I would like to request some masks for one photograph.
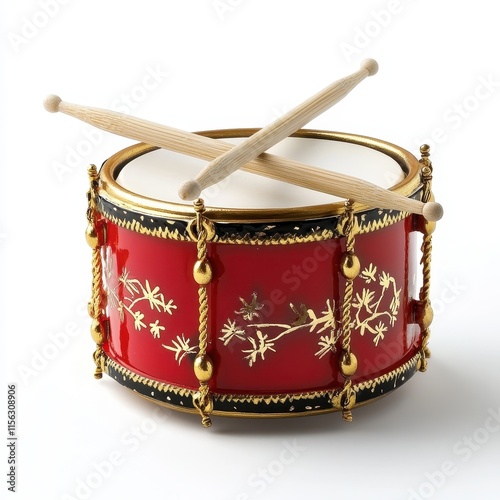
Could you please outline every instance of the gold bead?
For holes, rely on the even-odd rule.
[[[193,273],[194,278],[196,282],[200,285],[207,285],[212,279],[213,273],[208,259],[202,259],[204,260],[199,260],[194,264]]]
[[[419,323],[422,329],[428,329],[431,324],[433,320],[433,310],[431,306],[430,302],[426,302],[423,306],[420,312],[420,321]]]
[[[207,382],[211,379],[213,372],[213,363],[208,355],[200,355],[195,358],[194,363],[194,371],[197,378],[200,382]]]
[[[341,261],[341,270],[342,274],[346,279],[351,280],[355,279],[359,275],[361,266],[360,267],[360,262],[357,256],[353,253],[348,252],[343,255]]]
[[[358,365],[356,356],[352,353],[344,353],[343,357],[341,361],[340,366],[342,373],[344,377],[352,377],[357,370]]]
[[[422,155],[430,154],[430,146],[427,144],[422,144],[420,147],[420,151]]]
[[[101,345],[105,342],[106,338],[106,336],[105,331],[100,322],[97,318],[92,321],[91,328],[91,335],[93,340],[97,345]]]
[[[435,230],[436,226],[436,221],[431,221],[425,220],[424,227],[425,234],[428,235],[432,234]]]
[[[93,225],[90,223],[87,227],[86,231],[85,236],[87,243],[90,247],[90,248],[95,249],[98,247],[99,243],[99,239],[96,231]]]

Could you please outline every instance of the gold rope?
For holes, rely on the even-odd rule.
[[[427,367],[427,359],[431,354],[428,345],[430,334],[430,327],[433,317],[432,308],[430,302],[431,255],[432,253],[432,234],[435,228],[435,222],[426,221],[424,227],[424,233],[423,242],[421,247],[422,255],[421,262],[422,266],[423,282],[419,293],[420,311],[420,316],[419,321],[422,333],[422,343],[420,352],[421,354],[420,371],[426,371]],[[426,203],[432,200],[432,192],[431,188],[432,184],[433,169],[432,164],[429,158],[430,154],[430,146],[423,144],[420,149],[422,169],[421,176],[423,187],[422,198],[422,202]]]
[[[96,366],[94,377],[98,379],[102,378],[103,367],[105,356],[102,347],[106,339],[107,332],[106,331],[107,326],[104,319],[102,270],[101,246],[103,238],[99,236],[96,225],[96,201],[98,182],[98,173],[95,165],[91,165],[88,169],[88,174],[90,185],[87,195],[88,199],[86,241],[92,249],[92,288],[91,299],[88,305],[88,310],[89,314],[92,319],[91,330],[91,334],[96,346],[93,357]]]
[[[345,205],[344,220],[345,218],[344,232],[346,240],[346,249],[341,261],[341,271],[346,280],[342,308],[342,350],[340,364],[341,372],[344,378],[344,385],[341,391],[332,398],[332,405],[342,409],[342,417],[344,421],[352,422],[352,408],[356,402],[356,394],[352,386],[352,382],[351,378],[357,370],[357,360],[355,356],[351,351],[351,308],[354,286],[354,280],[360,272],[360,265],[359,260],[354,253],[355,239],[356,230],[353,210],[352,201],[348,200]]]
[[[193,403],[201,415],[202,419],[202,424],[205,428],[211,426],[211,419],[209,415],[213,412],[213,401],[209,387],[209,382],[213,373],[213,364],[210,358],[207,354],[208,340],[208,317],[209,311],[207,287],[212,278],[212,271],[210,263],[207,257],[207,241],[210,235],[208,233],[209,221],[202,216],[205,209],[203,200],[199,199],[194,202],[194,207],[196,214],[196,233],[189,231],[196,238],[197,248],[197,260],[193,269],[193,275],[195,280],[199,286],[198,291],[199,313],[199,351],[194,362],[194,372],[200,384],[199,389],[193,396]]]

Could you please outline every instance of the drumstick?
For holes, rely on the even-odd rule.
[[[362,62],[358,71],[333,83],[254,134],[246,140],[214,160],[201,171],[195,178],[182,184],[179,190],[179,197],[191,200],[197,198],[202,190],[220,181],[271,147],[301,128],[310,121],[342,99],[364,79],[377,73],[378,65],[374,59],[367,59]]]
[[[258,157],[245,165],[240,169],[266,177],[286,182],[317,191],[354,200],[373,207],[399,210],[423,215],[427,220],[435,221],[441,219],[443,212],[441,205],[435,202],[423,203],[417,200],[407,198],[395,192],[387,190],[363,180],[342,174],[328,171],[267,153],[263,153]],[[156,146],[210,161],[233,148],[234,144],[158,124],[153,122],[112,111],[63,102],[59,96],[51,95],[44,100],[44,108],[50,112],[61,112],[81,120],[103,130],[131,139],[141,141]]]

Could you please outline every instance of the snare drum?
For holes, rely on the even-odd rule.
[[[201,170],[205,162],[140,143],[119,152],[105,162],[99,173],[91,166],[87,239],[93,250],[93,294],[89,304],[95,348],[96,378],[103,372],[150,401],[183,411],[200,413],[206,427],[212,415],[264,417],[309,415],[341,410],[345,420],[350,420],[352,408],[383,396],[404,384],[417,370],[425,371],[431,310],[429,302],[430,240],[433,227],[421,217],[398,211],[377,209],[239,171],[204,193],[204,199],[189,205],[178,201],[178,185]],[[400,147],[375,139],[343,133],[303,130],[271,149],[272,153],[309,164],[357,176],[408,197],[424,200],[430,196],[430,174],[422,180],[422,166],[430,166],[426,149],[420,161]],[[256,131],[251,129],[207,132],[203,135],[236,142]],[[419,255],[420,233],[424,256]]]

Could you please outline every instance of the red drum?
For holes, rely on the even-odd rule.
[[[405,383],[417,370],[426,370],[428,328],[433,315],[429,302],[430,235],[434,227],[421,217],[397,211],[374,209],[240,171],[205,192],[205,199],[192,205],[177,202],[176,191],[181,182],[196,175],[205,162],[139,143],[118,153],[105,162],[99,173],[91,167],[87,238],[93,249],[92,335],[96,343],[96,378],[104,372],[126,387],[158,404],[201,414],[204,425],[210,425],[210,415],[266,417],[307,415],[342,410],[345,420],[351,420],[351,409],[388,393]],[[426,148],[420,161],[403,149],[380,140],[348,134],[304,130],[275,147],[270,152],[325,168],[334,168],[389,188],[407,197],[426,200],[430,196],[430,164]],[[214,131],[204,134],[214,138],[244,138],[256,130]],[[423,233],[423,271],[419,267],[418,234]],[[422,181],[422,166],[428,170]]]

